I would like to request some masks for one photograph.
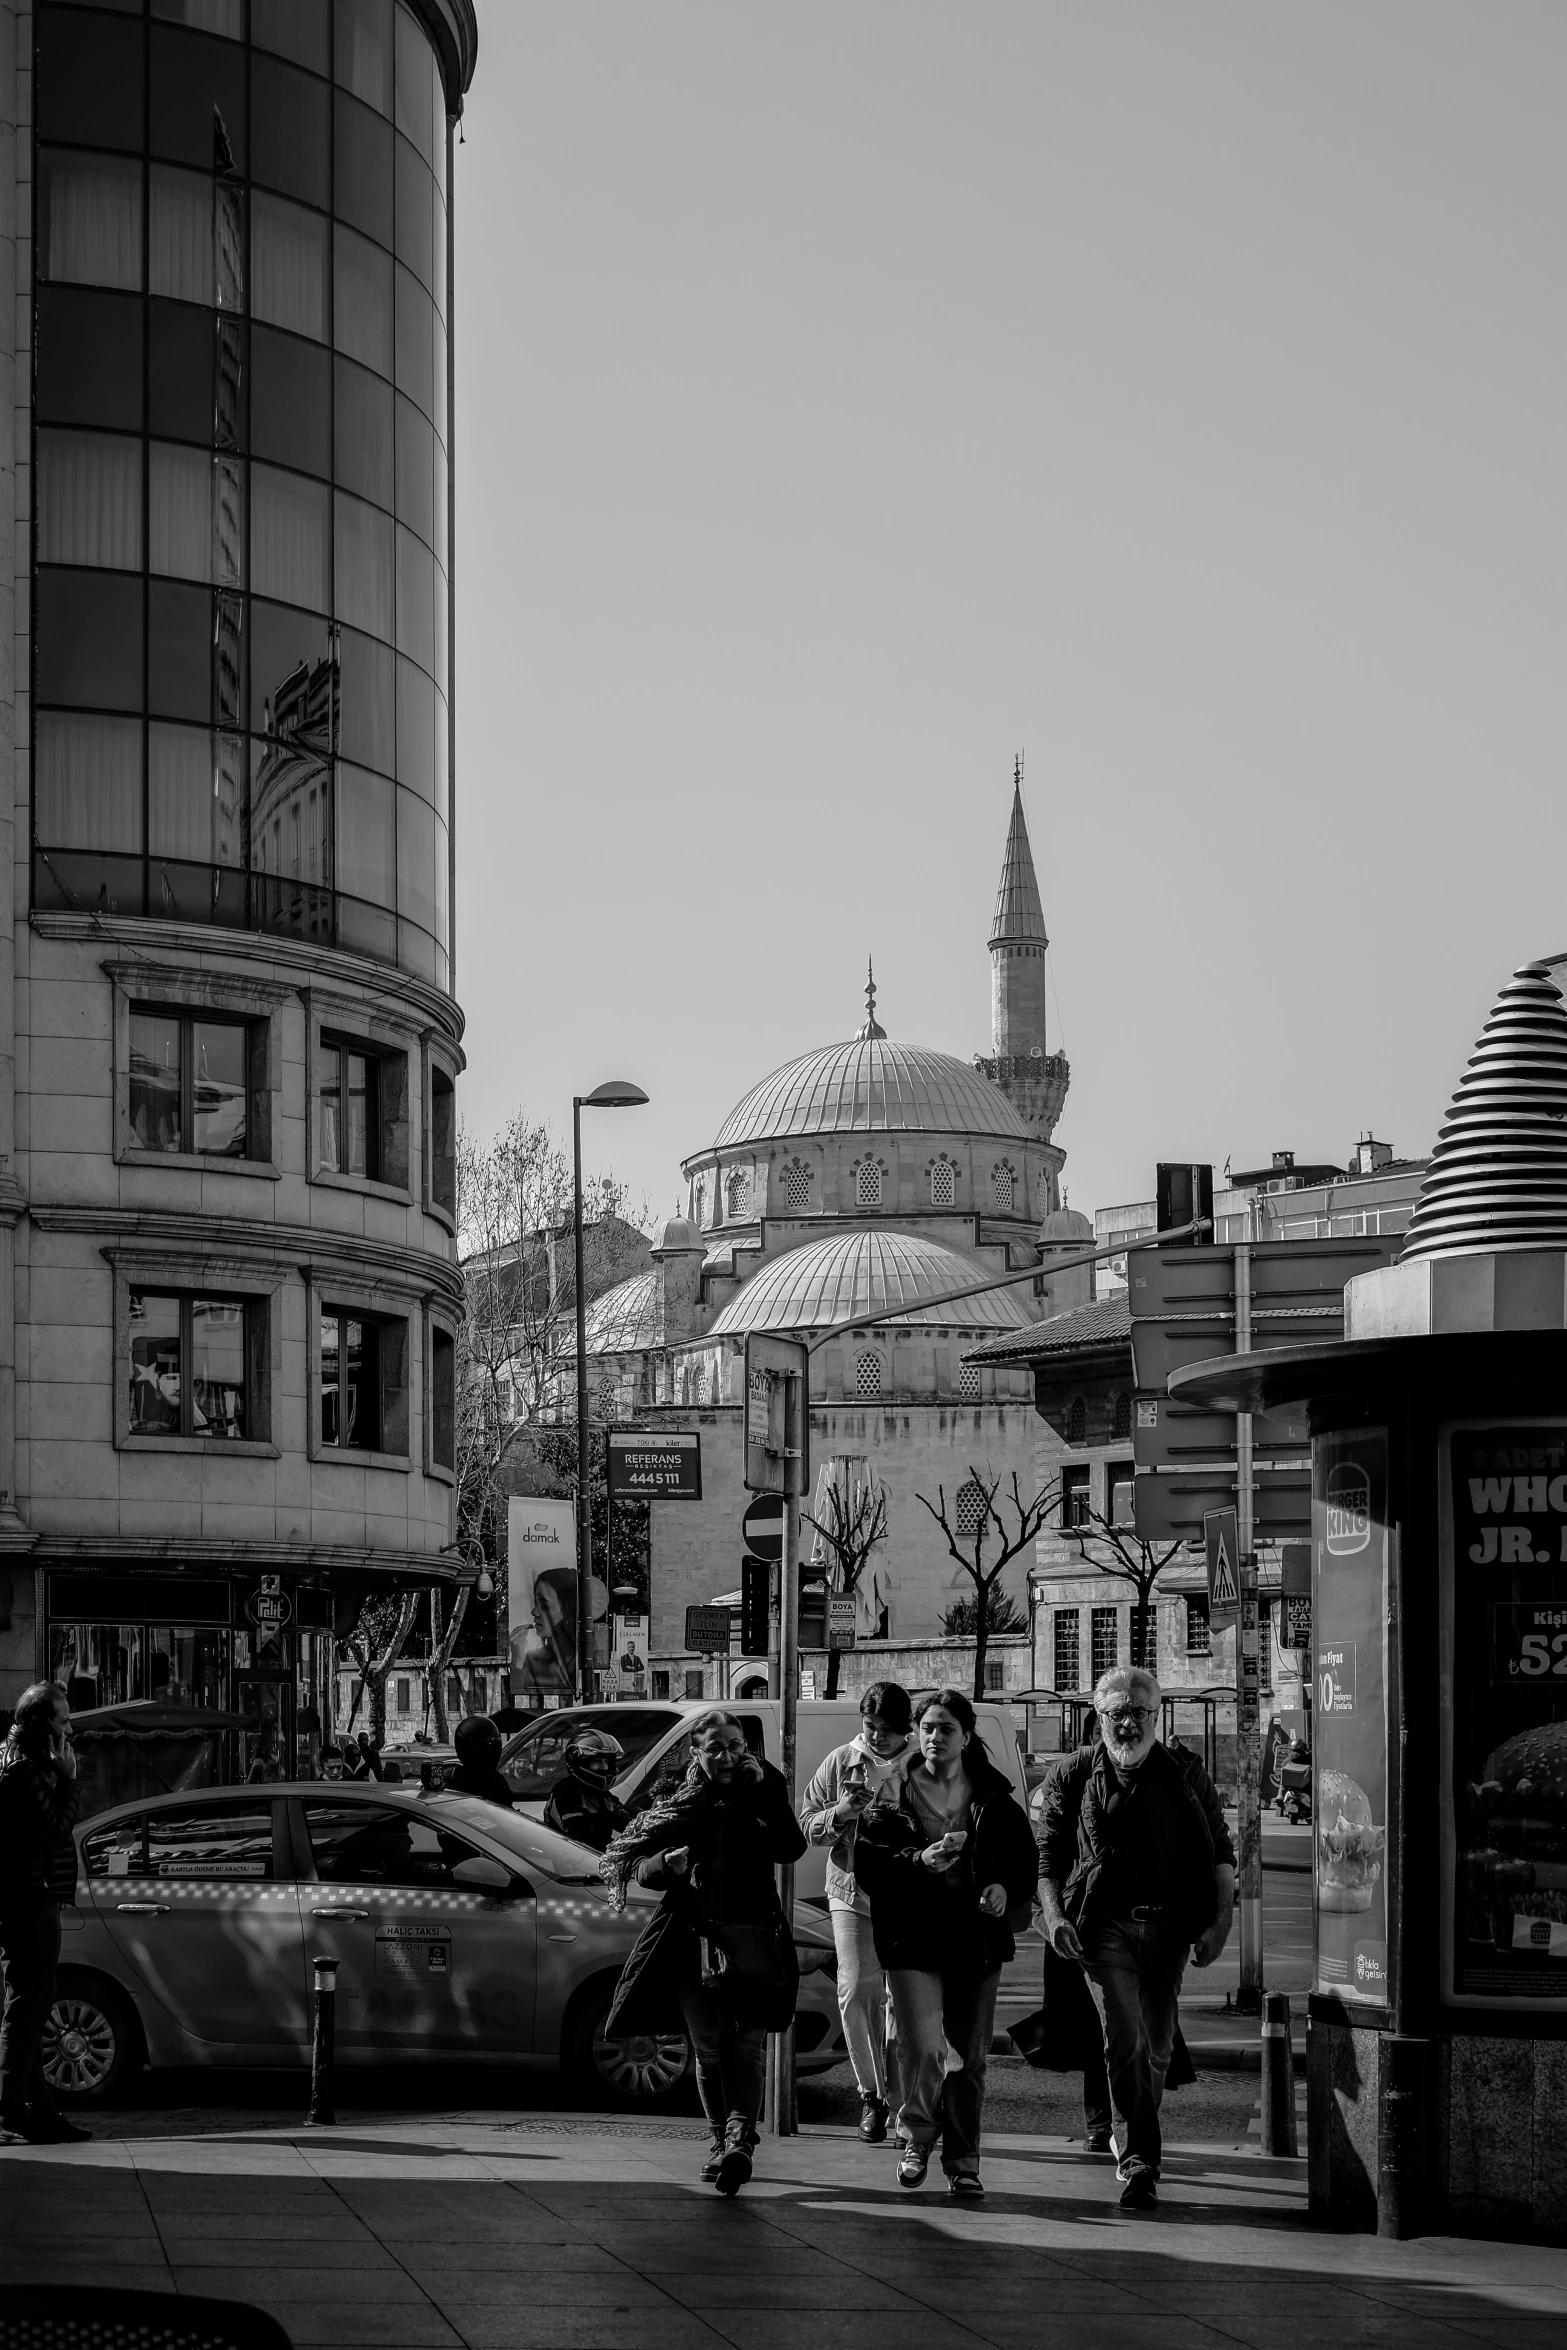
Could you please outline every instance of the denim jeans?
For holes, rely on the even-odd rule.
[[[1187,1946],[1177,1940],[1166,1916],[1146,1920],[1106,1919],[1083,1936],[1088,1985],[1101,2021],[1110,2094],[1122,2167],[1128,2173],[1143,2170],[1159,2175],[1162,2147],[1159,2112],[1174,2039]]]
[[[766,2031],[760,2026],[743,2029],[737,2025],[730,2002],[724,1994],[704,1989],[694,1971],[680,1985],[680,2004],[686,2028],[693,2045],[698,2090],[704,2113],[715,2133],[722,2136],[729,2118],[739,2116],[754,2134],[761,2118],[764,2092]]]
[[[42,2038],[52,2009],[61,1940],[59,1903],[46,1902],[0,1912],[0,1981],[3,1985],[3,2002],[0,2006],[0,2122],[14,2127],[40,2108],[47,2110],[51,2103],[42,2072]]]
[[[835,1906],[830,1911],[836,1951],[836,1987],[840,2015],[856,2083],[862,2096],[874,2096],[896,2108],[897,2099],[896,2026],[887,1978],[876,1955],[870,1915]]]
[[[948,1974],[894,1968],[888,1976],[896,2017],[903,2131],[914,2146],[932,2146],[940,2134],[942,2167],[948,2176],[977,2172],[985,2081],[1000,1972]],[[948,2045],[958,2060],[957,2069],[947,2070]]]

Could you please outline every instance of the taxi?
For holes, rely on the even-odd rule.
[[[636,2109],[669,2101],[693,2075],[692,2051],[683,2032],[607,2039],[602,2027],[623,1962],[657,1898],[635,1886],[622,1913],[612,1909],[593,1852],[528,1817],[468,1796],[384,1783],[309,1783],[214,1789],[135,1802],[95,1816],[77,1829],[78,1879],[74,1904],[62,1907],[62,1959],[43,2059],[52,2092],[67,2106],[109,2097],[143,2065],[279,2066],[309,2061],[314,1959],[336,1958],[335,2052],[340,2065],[510,2062],[568,2070],[589,2094]],[[802,1970],[796,2033],[800,2069],[816,2070],[843,2060],[829,1922],[815,1907],[797,1905],[794,1932]]]

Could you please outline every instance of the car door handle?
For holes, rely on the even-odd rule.
[[[310,1914],[314,1917],[349,1922],[355,1921],[366,1922],[370,1920],[372,1913],[361,1909],[341,1907],[313,1907]]]
[[[145,1916],[169,1913],[173,1905],[147,1902],[121,1902],[116,1905],[118,1914]]]

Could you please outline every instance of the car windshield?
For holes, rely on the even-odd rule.
[[[476,1797],[437,1793],[419,1800],[420,1816],[474,1831],[517,1856],[519,1860],[562,1881],[578,1883],[597,1880],[597,1854],[542,1824],[537,1819]]]
[[[683,1717],[676,1709],[615,1706],[576,1709],[549,1714],[514,1737],[501,1754],[500,1769],[515,1798],[527,1801],[544,1800],[565,1773],[565,1750],[572,1737],[589,1725],[607,1730],[620,1743],[625,1755],[621,1776],[633,1770],[653,1746],[672,1728],[678,1727]]]

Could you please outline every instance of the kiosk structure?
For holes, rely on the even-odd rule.
[[[1313,1758],[1315,1964],[1308,2014],[1308,2172],[1312,2209],[1334,2223],[1400,2237],[1433,2231],[1567,2240],[1567,1004],[1547,965],[1528,964],[1505,986],[1455,1093],[1399,1261],[1346,1283],[1344,1341],[1233,1357],[1172,1375],[1171,1396],[1238,1411],[1305,1402],[1311,1434],[1315,1738]]]

